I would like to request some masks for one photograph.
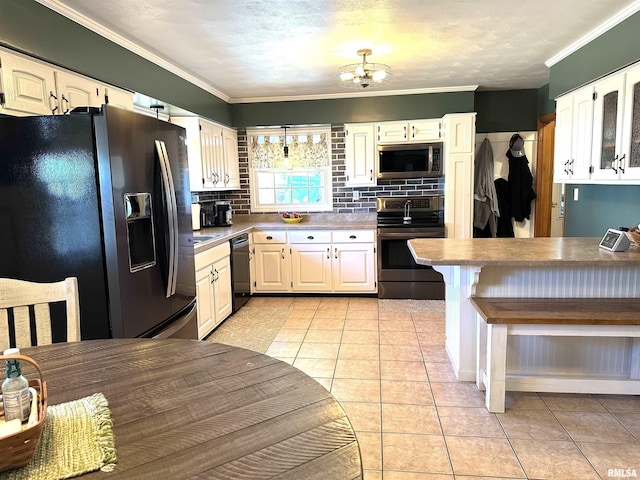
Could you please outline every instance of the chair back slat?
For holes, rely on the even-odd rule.
[[[1,352],[10,347],[8,311],[5,309],[0,308],[0,346]]]
[[[29,314],[29,310],[27,306],[13,307],[13,313],[15,330],[16,344],[16,348],[25,348],[31,346],[31,331]]]
[[[33,306],[36,342],[38,346],[52,343],[50,304],[54,302],[65,302],[67,321],[67,341],[80,341],[79,303],[77,278],[70,277],[62,281],[51,283],[40,283],[11,279],[0,279],[0,345],[9,346],[9,319],[8,310],[12,308],[15,334],[15,346],[19,348],[31,346],[31,321],[29,317],[29,306]]]
[[[47,345],[52,343],[52,336],[51,321],[50,308],[48,302],[43,304],[38,304],[34,305],[35,322],[36,330],[36,340],[38,345]]]

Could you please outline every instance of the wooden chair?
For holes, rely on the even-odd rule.
[[[49,303],[66,302],[67,332],[66,341],[80,341],[79,303],[77,277],[69,277],[62,281],[51,283],[40,283],[11,279],[0,279],[0,349],[10,348],[9,319],[9,310],[13,310],[13,314],[16,348],[23,348],[32,346],[32,336],[29,306],[33,306],[34,316],[36,345],[46,345],[52,343],[52,332]]]

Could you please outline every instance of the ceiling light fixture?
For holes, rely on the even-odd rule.
[[[359,89],[383,85],[389,82],[392,75],[391,68],[389,65],[378,63],[368,63],[366,57],[372,54],[372,49],[359,49],[357,54],[362,56],[362,63],[344,65],[338,69],[338,84],[346,88]]]

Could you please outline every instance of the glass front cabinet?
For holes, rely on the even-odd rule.
[[[631,182],[636,183],[640,178],[640,64],[634,68],[606,77],[602,80],[595,83],[595,95],[593,129],[592,158],[593,169],[591,179],[597,181]]]

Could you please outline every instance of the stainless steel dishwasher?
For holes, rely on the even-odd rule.
[[[232,283],[233,297],[233,312],[235,312],[248,301],[251,294],[250,283],[250,256],[248,234],[243,234],[230,239],[231,249]]]

